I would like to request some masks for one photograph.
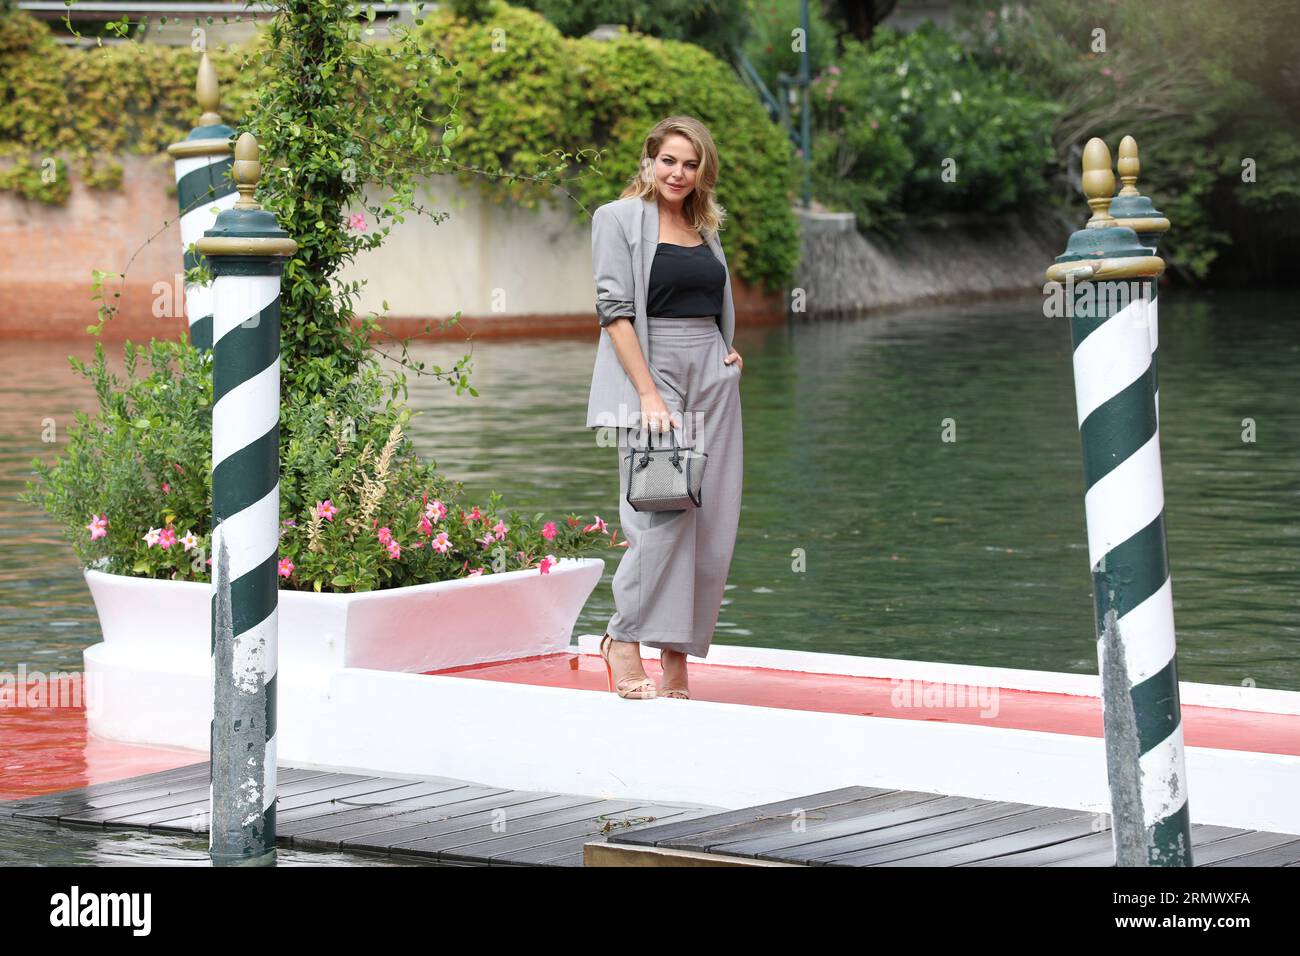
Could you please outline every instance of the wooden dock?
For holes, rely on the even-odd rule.
[[[279,846],[418,858],[452,865],[541,866],[1112,866],[1111,836],[1104,817],[1089,812],[910,791],[849,787],[737,810],[703,806],[498,788],[449,778],[392,778],[281,766],[278,775],[276,826]],[[206,834],[210,771],[206,762],[0,805],[0,815],[75,826]],[[1300,866],[1300,835],[1192,825],[1196,866]]]
[[[286,847],[366,852],[420,858],[452,865],[582,866],[584,845],[604,839],[608,832],[716,812],[720,808],[649,801],[621,800],[483,786],[449,778],[401,779],[280,766],[277,771],[276,844]],[[0,803],[0,819],[15,817],[42,820],[63,825],[195,834],[208,832],[209,766],[206,761],[169,770],[13,802]]]
[[[1114,857],[1108,819],[1091,812],[896,790],[850,787],[759,806],[678,820],[668,820],[630,832],[614,833],[603,844],[586,847],[586,864],[639,866],[680,865],[687,861],[844,866],[1113,866]],[[1300,836],[1195,824],[1191,828],[1195,866],[1300,866]]]

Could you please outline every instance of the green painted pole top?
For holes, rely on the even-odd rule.
[[[1165,264],[1149,246],[1143,244],[1133,229],[1120,223],[1110,212],[1115,185],[1109,149],[1100,137],[1092,137],[1085,146],[1082,158],[1082,187],[1093,214],[1085,227],[1071,234],[1066,250],[1045,273],[1048,282],[1064,282],[1069,276],[1075,282],[1154,277],[1164,272]]]
[[[1122,139],[1119,149],[1118,169],[1123,186],[1111,202],[1110,209],[1118,224],[1129,227],[1144,238],[1154,239],[1171,228],[1169,220],[1155,208],[1151,199],[1141,194],[1136,187],[1140,166],[1137,143],[1133,137],[1127,135]]]
[[[292,256],[297,250],[297,245],[279,225],[272,213],[261,208],[254,198],[261,174],[258,142],[251,132],[244,132],[236,142],[232,173],[239,195],[234,207],[219,214],[213,226],[195,244],[197,251],[204,256],[269,257]]]

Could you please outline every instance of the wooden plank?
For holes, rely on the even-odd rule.
[[[451,807],[444,810],[438,819],[431,819],[396,829],[348,838],[343,844],[344,849],[386,850],[391,853],[394,847],[401,846],[404,852],[436,855],[440,847],[439,838],[473,829],[480,829],[502,819],[522,818],[530,814],[566,809],[575,806],[591,806],[600,799],[587,796],[512,791],[503,796]]]
[[[659,841],[656,845],[675,848],[703,850],[716,848],[724,844],[730,849],[717,851],[735,855],[746,855],[729,848],[745,841],[765,838],[779,840],[794,832],[795,819],[787,812],[697,833],[674,840]],[[907,791],[894,791],[872,797],[824,806],[806,808],[808,820],[818,820],[828,827],[847,818],[859,822],[850,825],[861,830],[860,821],[867,816],[900,808],[926,804],[943,799],[940,795]]]
[[[70,796],[55,807],[46,809],[32,815],[38,818],[60,822],[80,822],[75,819],[81,815],[99,812],[110,814],[115,812],[126,813],[131,812],[129,808],[142,808],[151,801],[161,801],[161,804],[182,805],[200,798],[207,799],[210,786],[209,778],[205,777],[177,781],[172,784],[152,785],[146,788],[135,790],[122,790],[104,795]],[[293,771],[299,776],[310,774],[317,775],[318,771]]]
[[[788,820],[782,832],[761,834],[751,839],[713,843],[707,849],[735,856],[751,856],[767,858],[776,851],[782,851],[782,860],[797,860],[804,851],[836,838],[891,830],[910,823],[927,822],[959,811],[977,809],[988,805],[992,802],[960,797],[933,797],[929,799],[884,810],[874,808],[875,801],[861,801],[849,806],[844,819],[812,822],[801,832],[793,831]]]
[[[12,808],[8,815],[37,819],[56,819],[59,812],[73,806],[87,806],[91,800],[109,800],[120,794],[146,792],[161,793],[187,788],[209,779],[209,772],[206,764],[107,783],[72,789],[42,796],[29,801],[23,801],[21,807]]]
[[[772,847],[763,852],[764,858],[798,861],[811,865],[823,865],[827,860],[853,853],[902,844],[933,837],[1024,813],[1037,808],[1030,805],[992,801],[976,806],[878,828],[874,827],[841,835],[818,833],[816,841],[802,844],[793,843],[786,847]]]
[[[413,798],[431,796],[462,788],[467,785],[463,782],[443,780],[412,781],[406,780],[396,786],[347,797],[330,797],[327,801],[303,804],[288,808],[277,806],[277,826],[306,819],[321,819],[326,816],[358,809],[373,809],[395,806]]]
[[[83,809],[59,814],[58,821],[66,823],[99,824],[106,826],[115,825],[116,820],[149,810],[168,808],[179,808],[174,815],[183,815],[194,812],[194,807],[206,807],[210,801],[210,784],[206,782],[200,786],[176,791],[142,800],[120,801],[126,794],[109,797],[107,807],[95,801]],[[352,780],[363,779],[355,775],[322,773],[318,771],[298,770],[285,770],[285,782],[276,784],[278,793],[290,793],[310,789],[317,789]]]
[[[1227,860],[1204,864],[1208,866],[1227,866],[1276,867],[1287,866],[1300,862],[1300,839],[1294,841]]]
[[[1297,840],[1296,835],[1259,831],[1250,831],[1240,835],[1217,841],[1199,850],[1193,848],[1193,863],[1198,866],[1207,866],[1219,864],[1236,865],[1252,865],[1240,861],[1255,853],[1284,846]]]
[[[464,798],[445,804],[342,826],[332,826],[328,829],[302,833],[294,836],[293,846],[324,846],[336,849],[352,848],[386,851],[389,843],[413,836],[416,827],[444,820],[452,816],[470,813],[486,808],[502,807],[545,798],[547,793],[514,791],[504,788],[491,788],[485,791],[468,788]],[[384,834],[392,834],[385,841]]]
[[[616,827],[623,821],[642,820],[645,825],[651,825],[682,812],[653,805],[638,804],[633,801],[604,801],[595,813],[585,807],[562,812],[587,813],[571,822],[543,827],[541,823],[549,823],[559,814],[549,814],[536,818],[537,825],[527,830],[500,835],[495,839],[475,844],[471,849],[475,858],[493,862],[509,860],[515,852],[549,845],[584,836],[590,841],[598,840],[611,831],[606,828],[612,824]],[[458,849],[445,854],[449,860],[463,855]],[[623,802],[631,805],[620,806]]]
[[[977,860],[958,865],[964,867],[1036,867],[1063,862],[1067,865],[1078,866],[1108,866],[1114,864],[1113,849],[1113,838],[1110,829],[1079,836],[1073,839],[1005,856]],[[1083,863],[1079,861],[1084,859],[1094,862]]]
[[[445,822],[446,832],[430,833],[418,839],[390,844],[390,852],[417,853],[472,859],[482,859],[484,846],[514,833],[535,836],[557,826],[578,821],[593,823],[595,817],[608,812],[610,801],[597,798],[557,795],[545,800],[523,804],[517,811],[502,818],[496,811],[485,811]],[[547,840],[541,839],[532,845],[543,845]]]
[[[500,789],[465,784],[458,787],[437,790],[427,794],[410,796],[390,803],[307,816],[287,822],[284,826],[280,827],[277,818],[277,832],[293,837],[318,831],[324,831],[350,825],[389,819],[422,810],[427,810],[504,791]]]
[[[664,829],[645,833],[635,832],[611,836],[610,842],[657,843],[661,841],[675,840],[687,835],[755,821],[761,818],[799,810],[807,810],[899,791],[853,786],[745,808],[741,808],[707,816],[663,825]]]
[[[277,780],[276,817],[277,835],[283,814],[305,809],[319,813],[329,812],[320,808],[329,808],[332,801],[377,792],[384,792],[405,783],[392,778],[368,777],[355,782],[294,793],[280,787],[281,780]],[[113,826],[136,826],[160,830],[192,829],[187,823],[193,816],[193,808],[187,815],[173,807],[150,810],[113,820]],[[206,795],[200,803],[205,817],[209,809]]]
[[[518,864],[543,865],[552,866],[559,865],[560,860],[579,855],[586,843],[593,841],[590,836],[579,836],[556,843],[518,851],[511,854],[511,860]],[[670,826],[678,822],[689,823],[691,820],[674,820],[686,815],[689,811],[681,811],[680,813],[666,814],[660,819],[667,821]],[[655,824],[642,824],[628,828],[634,831]]]
[[[1051,846],[1044,847],[1007,857],[985,860],[963,865],[970,866],[1045,866],[1054,865],[1077,866],[1114,866],[1113,838],[1112,831],[1108,828],[1101,832]],[[1245,832],[1234,828],[1195,824],[1191,828],[1193,847]]]
[[[900,842],[894,841],[882,845],[853,850],[845,848],[824,855],[820,853],[808,856],[809,862],[828,865],[871,866],[939,852],[985,839],[1028,830],[1034,827],[1074,817],[1078,812],[1059,808],[1035,808],[979,823]]]
[[[1061,842],[1092,833],[1096,818],[1095,813],[1072,811],[1074,815],[1054,822],[1024,830],[945,849],[921,856],[877,864],[883,866],[955,866],[961,863],[1019,852]]]

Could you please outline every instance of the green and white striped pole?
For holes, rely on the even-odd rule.
[[[1170,221],[1155,208],[1151,199],[1140,194],[1136,187],[1140,166],[1136,141],[1132,136],[1125,136],[1119,146],[1117,168],[1123,186],[1112,201],[1109,211],[1119,225],[1133,229],[1141,241],[1158,255],[1158,240],[1170,227]],[[1157,422],[1159,415],[1158,342],[1158,281],[1153,280],[1151,286],[1149,334],[1152,357],[1152,376]]]
[[[1066,251],[1047,272],[1048,284],[1065,283],[1064,301],[1070,315],[1077,412],[1083,452],[1086,517],[1104,717],[1105,750],[1112,807],[1112,832],[1117,866],[1191,866],[1192,860],[1186,772],[1175,660],[1175,628],[1164,522],[1164,499],[1151,348],[1146,311],[1150,286],[1165,266],[1130,228],[1116,226],[1108,210],[1115,187],[1109,151],[1102,140],[1093,138],[1083,152],[1083,188],[1094,213],[1087,226],[1071,235]]]
[[[214,224],[219,213],[234,206],[236,196],[235,184],[229,177],[232,162],[230,141],[235,134],[217,112],[219,101],[217,74],[206,53],[201,56],[196,83],[198,103],[203,112],[196,127],[184,141],[171,145],[167,151],[174,158],[184,267],[187,273],[202,262],[201,256],[190,249]],[[212,346],[212,291],[209,285],[185,282],[185,299],[190,341],[197,349],[210,350]]]
[[[236,142],[233,172],[240,198],[197,243],[199,251],[210,260],[213,276],[212,540],[214,579],[212,615],[213,717],[211,732],[211,801],[210,856],[214,864],[271,863],[275,858],[277,624],[277,552],[279,523],[280,277],[286,257],[296,252],[297,244],[280,229],[273,214],[261,209],[252,198],[260,175],[257,140],[247,132]]]

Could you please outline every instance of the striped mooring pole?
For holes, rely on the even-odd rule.
[[[209,259],[213,275],[212,542],[214,574],[211,651],[214,680],[213,718],[211,728],[211,789],[210,856],[214,864],[273,863],[275,858],[277,617],[277,563],[279,520],[280,278],[285,260],[298,246],[252,198],[261,173],[256,139],[245,132],[236,143],[233,174],[240,197],[197,242],[198,250]]]
[[[1101,139],[1090,139],[1083,153],[1083,188],[1093,215],[1086,227],[1072,234],[1065,251],[1047,271],[1048,288],[1063,282],[1066,313],[1070,318],[1077,413],[1082,446],[1089,559],[1092,571],[1098,656],[1101,676],[1106,761],[1112,809],[1112,837],[1118,866],[1192,866],[1192,857],[1184,751],[1175,660],[1175,629],[1164,520],[1164,501],[1151,346],[1147,320],[1149,289],[1165,265],[1132,229],[1117,225],[1109,213],[1115,181],[1109,150]]]
[[[183,261],[186,272],[202,263],[201,255],[190,249],[214,224],[219,213],[233,206],[236,198],[235,185],[229,175],[232,163],[231,142],[236,132],[224,123],[218,113],[219,93],[217,74],[207,55],[203,52],[198,69],[196,88],[199,106],[203,111],[198,124],[184,141],[170,145],[168,151],[175,161]],[[190,342],[197,348],[208,351],[212,348],[212,288],[207,285],[185,282],[185,299]]]
[[[1140,194],[1136,187],[1140,166],[1136,141],[1132,136],[1125,136],[1119,146],[1117,168],[1123,186],[1111,202],[1109,210],[1117,225],[1133,229],[1141,241],[1157,254],[1158,239],[1170,228],[1170,220],[1156,209],[1151,199]],[[1151,282],[1148,327],[1152,359],[1152,377],[1157,424],[1159,415],[1158,349],[1158,281]]]

